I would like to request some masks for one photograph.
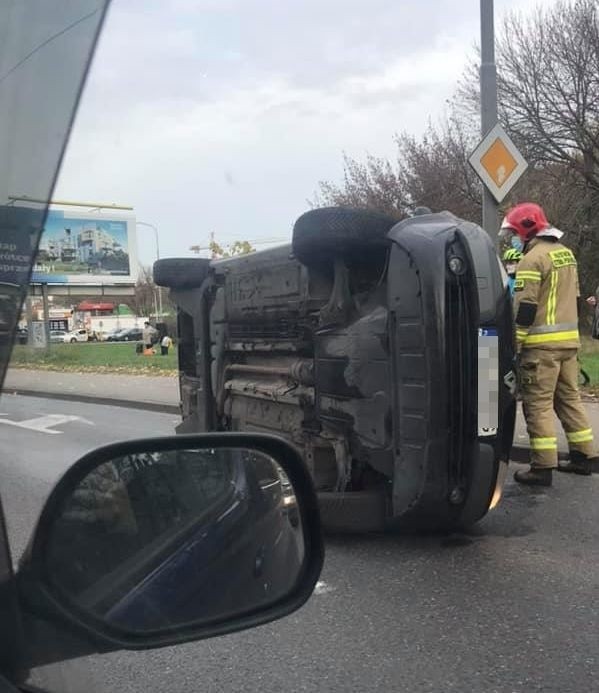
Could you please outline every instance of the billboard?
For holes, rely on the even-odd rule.
[[[137,277],[137,267],[135,221],[134,216],[108,212],[81,212],[51,208],[48,213],[41,237],[38,252],[31,279],[31,283],[66,284],[134,284]]]

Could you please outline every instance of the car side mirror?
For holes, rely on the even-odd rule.
[[[316,496],[308,471],[298,453],[285,442],[272,436],[230,433],[165,437],[112,444],[87,454],[68,470],[50,495],[16,578],[24,611],[84,635],[99,645],[98,651],[150,648],[204,638],[248,628],[279,618],[299,608],[311,595],[321,570],[324,555]]]

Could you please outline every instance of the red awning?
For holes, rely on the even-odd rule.
[[[110,303],[96,303],[85,301],[76,306],[78,311],[114,311],[114,304]]]

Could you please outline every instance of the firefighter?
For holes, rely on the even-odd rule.
[[[553,469],[587,475],[599,471],[599,459],[594,452],[593,435],[578,389],[578,350],[580,345],[578,329],[578,310],[579,286],[576,260],[571,250],[560,243],[563,233],[549,224],[542,208],[534,203],[521,203],[507,213],[502,226],[502,233],[515,233],[522,242],[523,256],[517,268],[514,286],[514,306],[520,387],[524,414],[530,439],[530,470],[516,472],[515,480],[527,485],[551,486]],[[554,410],[564,428],[570,450],[570,461],[558,465],[558,451],[554,420]]]
[[[508,284],[512,297],[514,294],[514,290],[516,271],[519,263],[523,256],[523,253],[518,248],[511,247],[504,252],[503,257],[503,262],[506,272],[508,275]]]

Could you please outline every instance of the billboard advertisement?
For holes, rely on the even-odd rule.
[[[51,208],[45,222],[31,279],[31,283],[66,284],[134,284],[137,276],[135,221],[134,216],[108,212],[81,212]]]

